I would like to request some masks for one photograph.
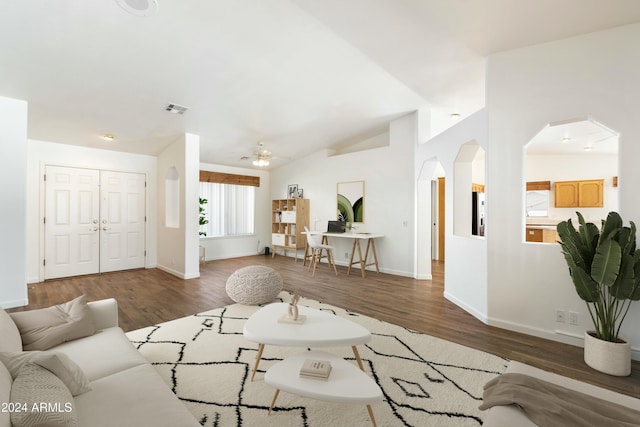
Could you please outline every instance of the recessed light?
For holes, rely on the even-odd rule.
[[[570,137],[563,137],[561,140],[562,143],[566,143],[570,141],[571,141],[572,138]]]
[[[592,147],[590,146],[585,146],[584,149],[586,151],[591,151],[592,149]]]
[[[114,135],[110,134],[105,134],[101,137],[104,139],[108,141],[112,141],[116,139],[116,137]]]
[[[459,113],[453,113],[449,115],[452,120],[457,120],[461,118],[461,114]]]

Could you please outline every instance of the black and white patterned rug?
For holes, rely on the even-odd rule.
[[[372,426],[365,406],[329,403],[281,392],[271,415],[266,415],[275,390],[263,381],[264,370],[282,358],[303,352],[304,348],[266,346],[260,368],[253,382],[249,379],[259,345],[244,338],[242,332],[245,320],[260,307],[236,304],[131,332],[128,336],[147,360],[151,362],[174,392],[202,425],[210,427],[245,426],[283,426],[300,427],[339,426]],[[477,409],[481,402],[484,383],[505,371],[508,361],[499,357],[381,321],[302,297],[300,304],[323,310],[349,319],[366,327],[372,334],[372,340],[365,346],[359,346],[359,352],[367,370],[383,391],[384,401],[372,406],[378,426],[478,426],[482,424],[483,413]],[[322,349],[356,363],[350,347]],[[280,295],[280,301],[290,302],[291,295],[283,291]]]

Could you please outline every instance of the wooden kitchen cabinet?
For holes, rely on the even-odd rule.
[[[555,182],[555,207],[603,207],[604,199],[604,179],[592,180],[571,181]]]

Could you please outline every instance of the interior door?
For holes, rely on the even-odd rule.
[[[105,272],[137,268],[143,268],[145,264],[145,174],[101,171],[100,234],[101,232],[100,271]]]
[[[100,265],[99,228],[99,171],[88,169],[46,166],[45,215],[45,279],[97,273]]]

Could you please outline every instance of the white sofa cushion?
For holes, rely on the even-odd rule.
[[[78,427],[78,422],[73,397],[62,381],[48,370],[34,363],[26,363],[20,370],[12,385],[11,392],[11,403],[15,406],[11,409],[10,418],[13,427]]]
[[[6,403],[10,402],[10,396],[11,388],[13,380],[11,375],[4,365],[4,364],[0,362],[0,405]],[[7,411],[0,411],[0,427],[11,427],[10,418],[10,413]]]
[[[92,390],[75,398],[80,426],[103,427],[136,427],[143,426],[166,427],[199,427],[200,425],[186,408],[177,398],[151,365],[147,364],[131,368],[97,380],[91,383]]]
[[[73,396],[84,393],[90,390],[89,381],[79,366],[63,353],[52,351],[30,351],[26,352],[0,352],[0,360],[9,371],[15,380],[22,366],[28,363],[34,363],[47,369],[62,380]]]
[[[115,327],[102,330],[93,335],[78,340],[70,341],[55,347],[53,350],[61,352],[69,356],[82,370],[90,381],[95,380],[132,367],[148,363],[136,349],[120,328]]]
[[[11,313],[10,315],[20,332],[23,350],[46,350],[64,342],[91,335],[96,331],[92,315],[88,308],[85,294],[66,303],[43,309],[34,310]]]
[[[22,342],[19,330],[9,314],[4,311],[4,309],[0,308],[0,337],[3,337],[0,341],[0,351],[14,352],[22,350]]]

